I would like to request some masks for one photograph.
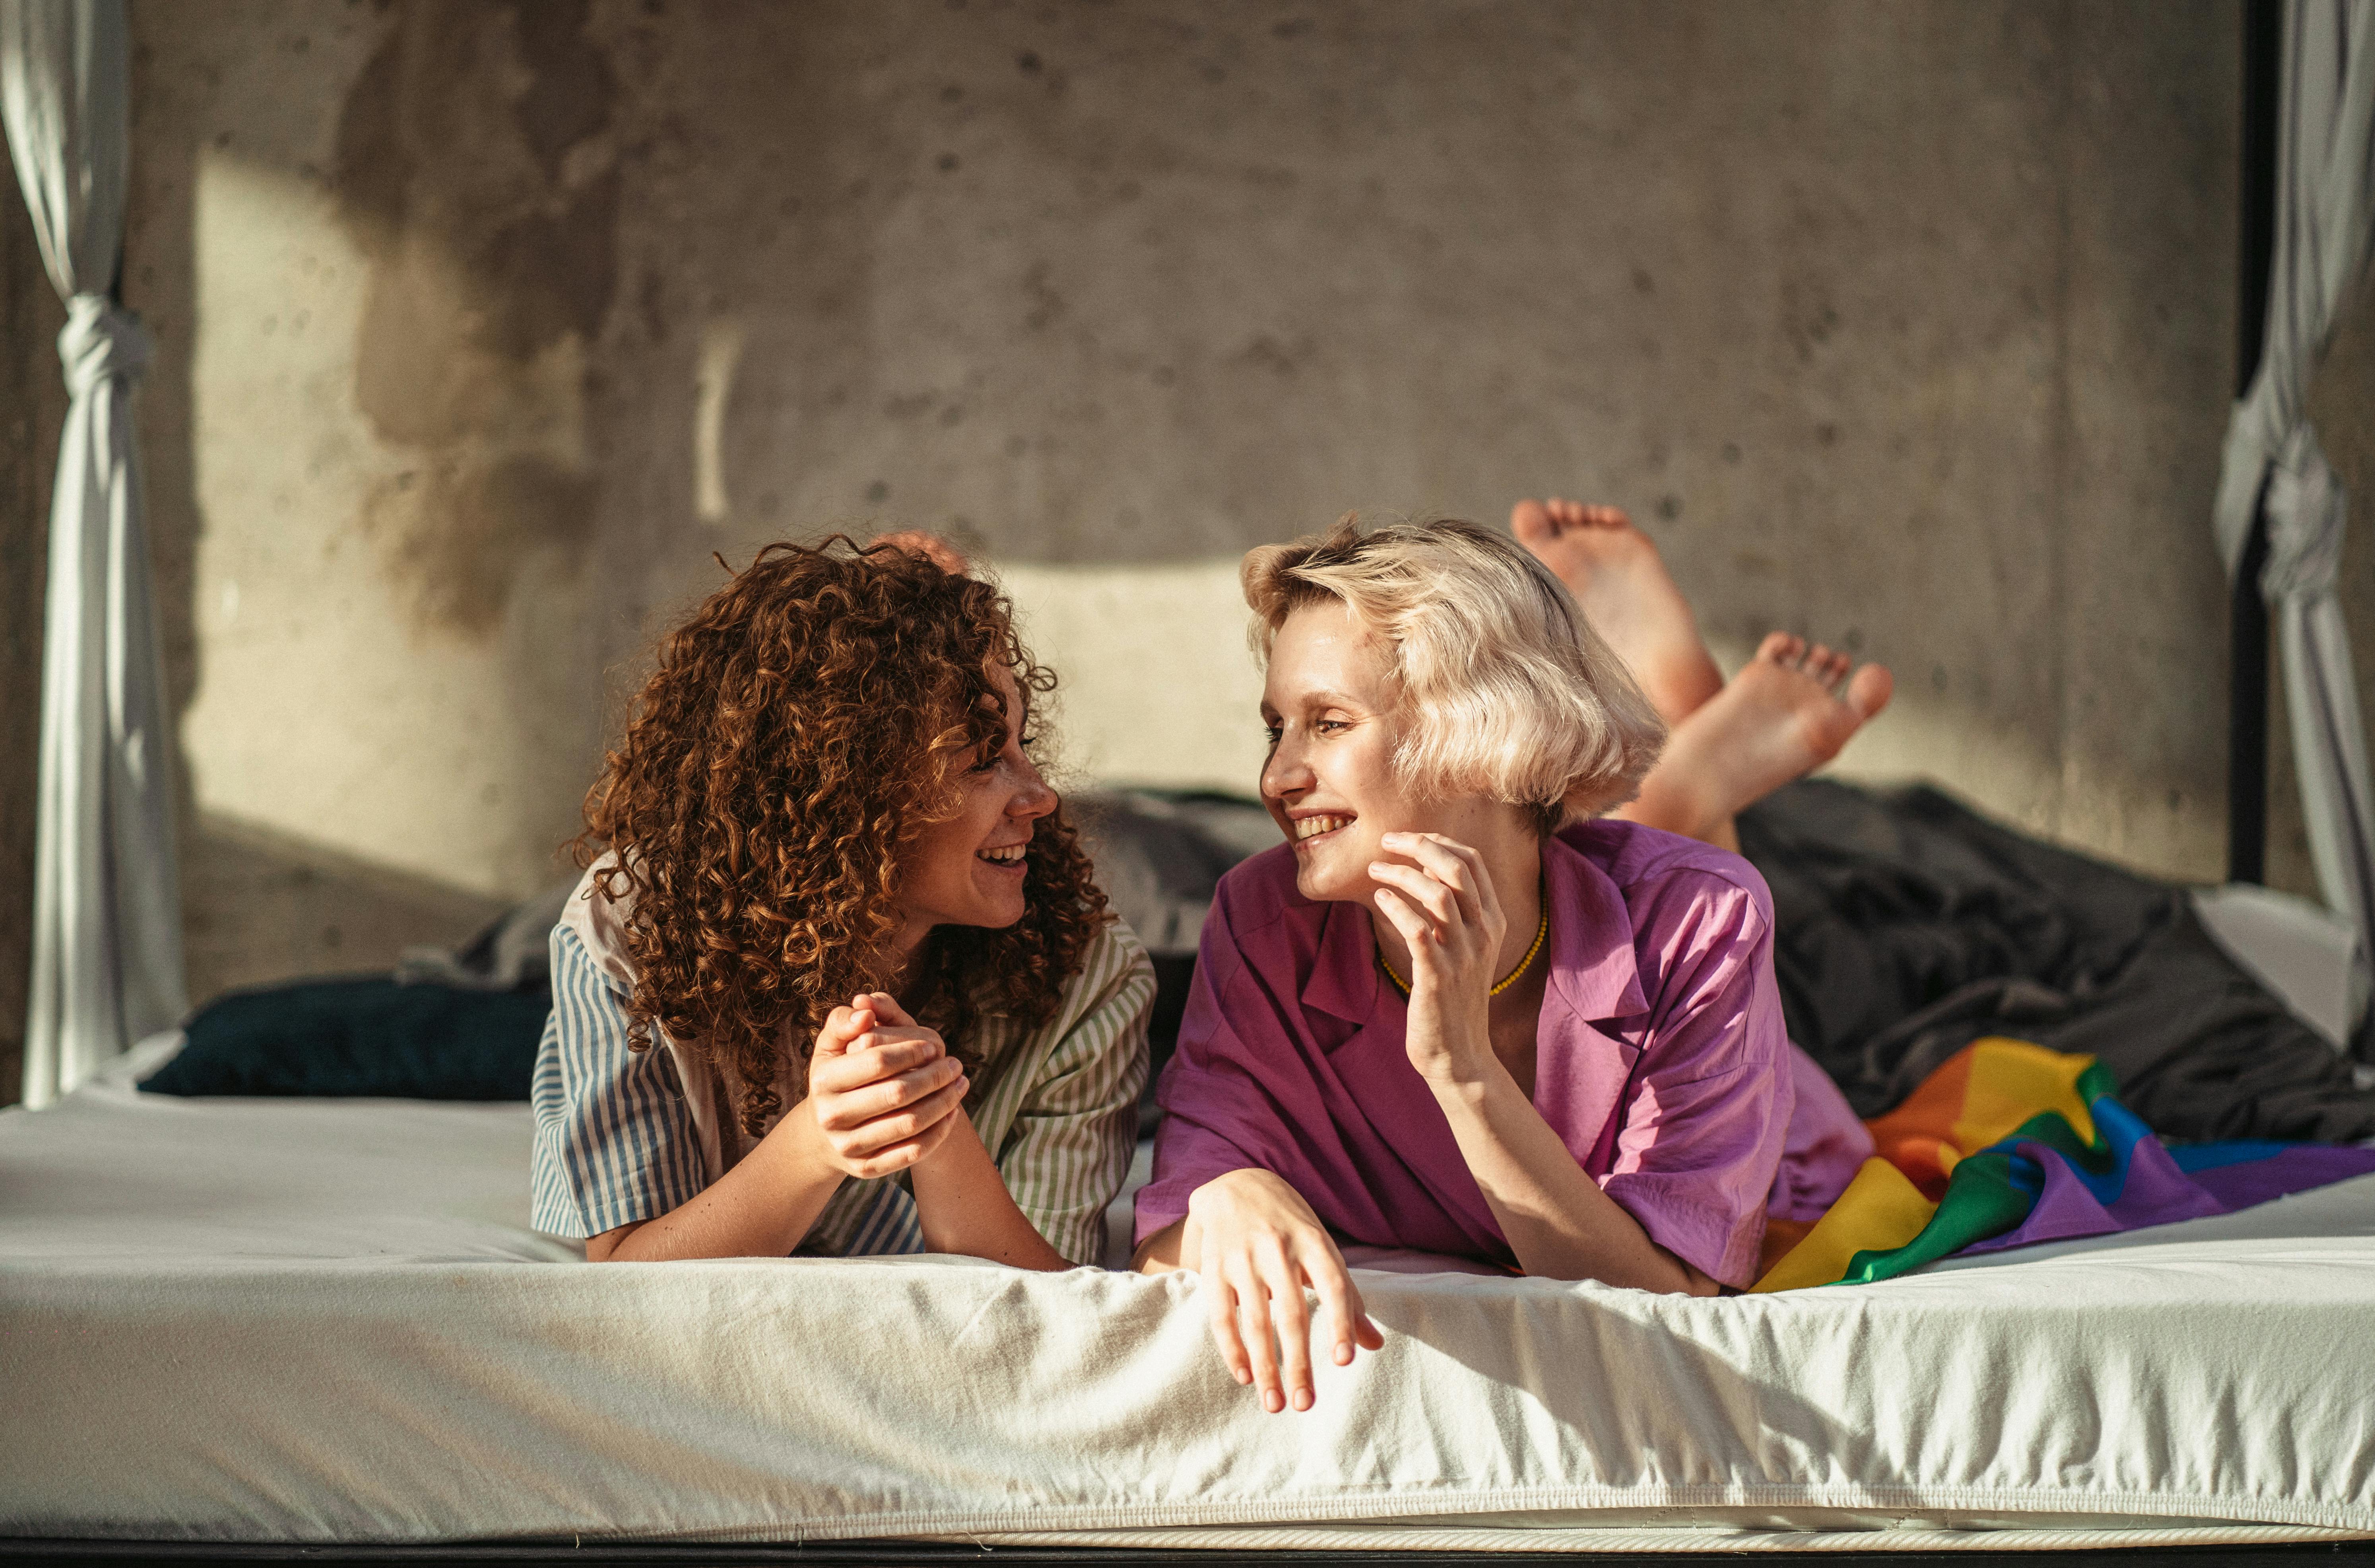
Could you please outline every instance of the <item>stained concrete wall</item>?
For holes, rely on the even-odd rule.
[[[1892,663],[1902,695],[1849,755],[1852,773],[1934,776],[2028,827],[2175,877],[2215,878],[2222,862],[2225,608],[2205,525],[2231,371],[2239,10],[2231,1],[1658,3],[845,0],[785,5],[138,0],[131,293],[164,345],[145,404],[164,616],[184,748],[194,988],[386,961],[405,941],[446,939],[547,877],[653,629],[765,540],[883,521],[941,528],[997,563],[1069,684],[1064,725],[1076,776],[1246,786],[1258,754],[1233,565],[1246,547],[1319,525],[1348,506],[1503,517],[1515,497],[1554,490],[1622,501],[1656,535],[1727,659],[1781,625]],[[2375,352],[2352,341],[2322,398],[2338,459],[2364,468]],[[2305,850],[2280,793],[2277,877],[2305,885]],[[2353,603],[2375,607],[2375,567],[2355,551]]]

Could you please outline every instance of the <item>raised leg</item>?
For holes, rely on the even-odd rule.
[[[1511,525],[1515,537],[1558,576],[1577,600],[1590,626],[1624,658],[1660,713],[1672,726],[1717,695],[1725,683],[1705,644],[1689,604],[1668,572],[1655,544],[1617,507],[1588,504],[1554,497],[1545,501],[1523,500],[1513,508]]]
[[[1710,700],[1675,725],[1665,751],[1635,801],[1613,814],[1737,850],[1738,841],[1732,819],[1737,811],[1830,760],[1864,724],[1885,706],[1893,691],[1893,677],[1878,664],[1855,668],[1847,655],[1778,631],[1766,638],[1753,659]]]

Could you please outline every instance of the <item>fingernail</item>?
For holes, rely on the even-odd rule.
[[[1282,1397],[1275,1391],[1265,1392],[1263,1400],[1266,1409],[1271,1413],[1279,1413],[1284,1409],[1284,1402]]]
[[[1297,1389],[1294,1398],[1294,1407],[1297,1411],[1307,1411],[1314,1402],[1312,1394],[1308,1390]]]

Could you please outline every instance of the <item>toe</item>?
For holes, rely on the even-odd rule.
[[[1512,533],[1522,541],[1533,542],[1554,537],[1556,526],[1549,512],[1541,501],[1529,498],[1519,501],[1513,507],[1510,522]]]
[[[1885,706],[1893,693],[1893,675],[1885,666],[1869,664],[1857,671],[1847,686],[1844,701],[1863,720],[1870,719]]]
[[[1587,509],[1589,519],[1595,525],[1613,529],[1623,529],[1632,526],[1630,516],[1621,508],[1613,505],[1599,504]]]
[[[1804,651],[1802,640],[1782,631],[1775,631],[1767,635],[1757,650],[1755,658],[1762,661],[1785,666],[1794,665]]]

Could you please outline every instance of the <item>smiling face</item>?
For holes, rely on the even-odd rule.
[[[1423,801],[1414,796],[1391,765],[1398,737],[1393,690],[1381,652],[1342,603],[1330,598],[1296,608],[1282,623],[1271,647],[1261,711],[1272,742],[1260,781],[1264,803],[1294,846],[1298,891],[1313,901],[1368,901],[1377,888],[1366,868],[1380,856],[1379,839],[1392,831],[1452,831],[1461,813],[1459,802]]]
[[[904,924],[901,942],[909,949],[938,925],[999,928],[1012,925],[1025,914],[1026,853],[1037,820],[1055,809],[1059,800],[1025,750],[1025,702],[1007,671],[996,675],[1007,705],[1007,730],[1002,747],[988,762],[962,775],[960,802],[954,814],[930,824],[903,859],[899,902]]]

